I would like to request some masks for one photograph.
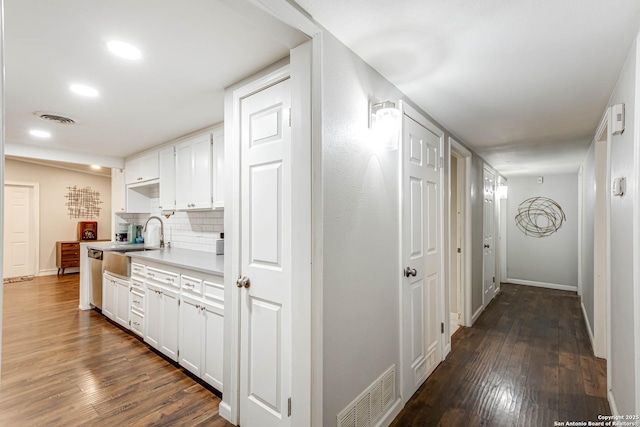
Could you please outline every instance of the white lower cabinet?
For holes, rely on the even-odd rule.
[[[103,303],[102,314],[143,338],[145,342],[198,377],[218,390],[222,390],[223,380],[224,318],[224,284],[223,277],[177,268],[163,269],[164,265],[144,265],[132,262],[132,276],[129,281],[104,273],[103,280]]]
[[[188,296],[182,294],[180,309],[180,354],[179,363],[186,369],[217,389],[222,391],[223,327],[223,305]]]
[[[103,303],[102,312],[105,316],[126,328],[129,329],[130,295],[130,281],[110,275],[106,271],[103,275]]]
[[[146,306],[145,312],[146,320],[146,331],[144,339],[147,343],[161,352],[174,361],[178,361],[178,332],[179,292],[160,286],[147,283]]]

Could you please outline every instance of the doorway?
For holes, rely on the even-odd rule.
[[[610,154],[609,111],[607,111],[599,126],[594,139],[595,156],[594,160],[595,168],[595,199],[594,222],[594,246],[593,251],[594,267],[594,321],[593,342],[594,354],[598,357],[610,359],[607,353],[609,284],[610,282],[609,261],[610,247],[608,231],[610,227],[610,203],[608,190],[610,186]]]
[[[12,278],[36,275],[38,265],[39,201],[39,187],[37,183],[5,181],[4,192],[4,205],[3,278]]]
[[[401,256],[404,269],[400,286],[401,308],[401,380],[402,398],[406,403],[443,359],[444,318],[445,313],[443,281],[444,269],[442,200],[443,169],[441,165],[443,149],[443,133],[407,104],[402,103],[402,155]]]
[[[484,205],[483,232],[483,308],[495,297],[495,269],[496,271],[495,249],[495,172],[485,166],[483,173],[484,191],[483,207]]]
[[[463,249],[465,237],[464,221],[464,177],[465,173],[464,166],[464,158],[453,150],[451,149],[449,179],[450,179],[449,220],[449,309],[450,314],[449,321],[449,336],[453,335],[463,323],[464,299],[464,274]]]
[[[449,142],[451,157],[451,168],[449,177],[450,199],[449,211],[450,215],[449,222],[449,277],[454,278],[450,280],[449,293],[449,311],[455,314],[458,326],[471,326],[472,321],[471,306],[471,241],[471,216],[470,212],[471,202],[471,152],[454,139],[449,138]],[[450,314],[449,325],[449,344],[450,337],[455,331],[454,315]],[[451,213],[456,212],[455,219]],[[455,206],[451,205],[455,199]],[[455,285],[455,290],[450,289]]]

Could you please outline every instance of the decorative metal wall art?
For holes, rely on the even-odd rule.
[[[100,199],[100,194],[98,191],[92,190],[90,186],[82,188],[77,188],[77,185],[72,187],[67,187],[68,193],[64,196],[67,200],[64,206],[67,206],[70,219],[77,218],[84,218],[91,219],[99,216],[101,208],[99,205],[103,203]]]
[[[515,217],[516,225],[525,235],[540,238],[549,236],[558,231],[566,220],[566,217],[560,205],[552,199],[544,197],[534,197],[526,200],[521,203],[518,208],[518,212]]]

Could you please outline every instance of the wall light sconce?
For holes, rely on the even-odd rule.
[[[392,101],[387,101],[373,104],[370,100],[369,105],[369,128],[373,130],[375,135],[377,145],[381,149],[389,151],[397,150],[398,146],[400,122],[401,115],[399,110]]]
[[[499,199],[507,199],[508,191],[508,186],[504,185],[498,185],[496,193],[496,195],[498,198]]]

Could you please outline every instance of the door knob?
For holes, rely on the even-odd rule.
[[[404,273],[405,277],[416,276],[417,274],[417,270],[415,269],[411,269],[410,267],[406,267],[404,271]]]
[[[247,277],[246,276],[239,278],[237,281],[237,287],[241,288],[242,287],[249,288],[250,286],[250,279]]]

